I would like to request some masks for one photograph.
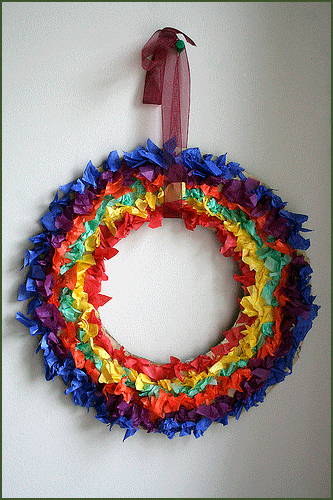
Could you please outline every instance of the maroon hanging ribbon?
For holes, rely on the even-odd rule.
[[[185,38],[187,42],[194,46],[196,45],[187,35],[174,28],[167,27],[161,30],[157,30],[145,45],[142,51],[142,67],[147,71],[143,99],[143,103],[148,104],[157,104],[162,105],[162,133],[163,145],[171,139],[176,139],[176,147],[181,150],[187,147],[190,100],[190,76],[189,65],[185,46],[178,51],[176,43],[182,42],[178,39],[177,34],[182,34]]]
[[[179,152],[187,148],[190,99],[190,75],[188,59],[184,42],[178,39],[177,34],[182,34],[187,42],[194,46],[196,45],[187,35],[174,28],[167,27],[161,30],[157,30],[145,45],[142,51],[142,67],[147,71],[143,99],[143,104],[157,104],[162,106],[162,134],[164,158],[166,158],[165,145],[171,139],[175,140],[175,148]],[[181,217],[182,198],[181,193],[181,183],[183,179],[183,169],[178,165],[168,165],[165,171],[165,196],[163,208],[164,217]]]

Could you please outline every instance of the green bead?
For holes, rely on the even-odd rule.
[[[185,45],[184,41],[179,39],[176,42],[176,46],[177,52],[181,52],[184,49]]]

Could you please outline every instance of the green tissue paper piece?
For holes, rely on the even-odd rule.
[[[159,386],[145,383],[144,385],[144,389],[139,393],[139,396],[154,396],[157,398],[159,397],[159,393],[161,389]]]
[[[72,322],[75,323],[80,315],[81,315],[81,311],[78,310],[73,307],[72,306],[73,300],[74,300],[72,296],[72,291],[66,287],[61,290],[59,302],[60,302],[59,309],[60,313],[62,314],[66,321]]]
[[[259,350],[264,344],[267,336],[272,338],[274,335],[274,331],[273,333],[272,327],[274,324],[274,322],[267,322],[262,325],[262,326],[260,335],[257,344],[253,349],[254,353],[257,353]]]
[[[83,329],[80,328],[78,331],[77,336],[79,340],[83,343],[83,338],[85,337],[86,333]]]
[[[195,188],[193,188],[189,190],[186,189],[185,193],[185,197],[187,198],[191,198],[196,199],[201,202],[202,202],[203,198],[204,198],[204,194],[201,189]]]
[[[141,180],[138,179],[132,186],[132,188],[136,193],[137,197],[144,197],[146,193],[146,190],[141,181]]]
[[[90,344],[88,343],[79,343],[81,344],[77,344],[76,349],[80,350],[85,356],[85,358],[90,360],[94,364],[98,371],[101,371],[102,367],[102,361],[93,351]]]
[[[119,203],[126,206],[134,206],[137,198],[136,194],[133,192],[129,192],[131,193],[128,193],[119,198]]]

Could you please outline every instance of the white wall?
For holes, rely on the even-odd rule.
[[[214,497],[329,497],[330,459],[330,143],[330,3],[111,2],[3,2],[3,427],[3,496],[25,498]],[[97,166],[111,150],[129,151],[149,138],[160,144],[160,111],[157,107],[141,105],[144,77],[140,64],[140,49],[156,29],[174,25],[195,40],[197,47],[188,47],[192,81],[189,147],[199,146],[203,153],[225,154],[274,189],[287,202],[290,211],[308,214],[311,242],[308,253],[313,266],[313,291],[322,309],[305,341],[293,374],[271,392],[263,404],[225,426],[213,425],[198,441],[192,436],[169,440],[163,435],[151,435],[141,431],[122,443],[123,430],[114,427],[111,433],[92,414],[73,405],[60,380],[45,382],[41,356],[33,354],[37,343],[13,317],[17,310],[25,311],[25,305],[16,302],[17,289],[26,274],[20,270],[28,238],[40,231],[39,221],[59,186],[79,177],[90,159]],[[169,221],[153,232],[143,228],[123,242],[118,263],[108,268],[115,302],[105,314],[105,323],[117,316],[118,339],[141,355],[151,355],[164,361],[169,353],[183,357],[201,352],[214,341],[219,323],[228,322],[235,311],[231,263],[217,257],[217,243],[204,232],[191,233],[179,227],[179,221]],[[177,308],[177,293],[188,298],[181,312]],[[142,293],[157,299],[148,309]],[[158,314],[159,301],[164,300],[163,314]],[[210,311],[200,304],[213,304]]]

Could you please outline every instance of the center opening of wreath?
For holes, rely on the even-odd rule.
[[[183,219],[164,219],[161,227],[153,229],[144,224],[137,232],[133,230],[128,236],[117,243],[118,255],[105,262],[108,281],[103,282],[101,292],[113,298],[98,310],[103,326],[108,333],[131,354],[159,363],[169,363],[171,355],[183,361],[194,358],[209,351],[211,347],[223,341],[223,332],[231,328],[236,320],[240,310],[237,298],[242,296],[241,286],[233,278],[233,274],[238,273],[238,267],[232,258],[227,258],[220,254],[221,244],[212,230],[198,226],[194,231],[186,230]]]

